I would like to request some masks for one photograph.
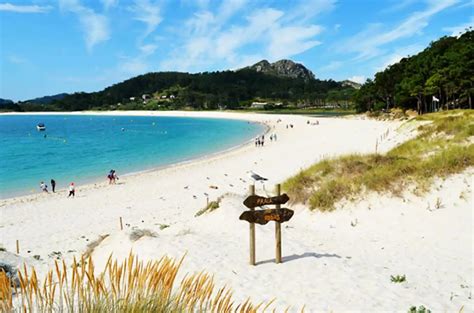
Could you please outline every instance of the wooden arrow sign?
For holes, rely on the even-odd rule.
[[[281,223],[285,222],[291,219],[295,211],[285,208],[280,209],[257,210],[255,211],[245,211],[240,215],[239,219],[247,221],[250,223],[255,223],[263,225],[267,224],[270,221],[275,221]]]
[[[289,201],[289,198],[287,194],[281,194],[283,195],[268,198],[259,196],[257,195],[252,195],[248,197],[247,197],[243,203],[245,206],[249,208],[253,208],[265,205],[284,204],[288,201]]]

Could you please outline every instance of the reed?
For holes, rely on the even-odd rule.
[[[109,257],[104,270],[97,274],[93,261],[91,257],[83,257],[77,262],[76,258],[69,268],[64,261],[55,263],[55,267],[46,274],[44,279],[40,281],[34,268],[24,267],[18,271],[20,283],[19,288],[13,290],[7,277],[0,272],[0,311],[5,312],[21,311],[28,312],[181,312],[249,312],[265,311],[273,302],[254,304],[248,298],[244,303],[236,304],[233,299],[231,289],[227,287],[216,288],[212,275],[202,272],[186,276],[175,289],[175,280],[184,258],[177,260],[167,257],[145,263],[130,252],[128,258],[120,262]]]

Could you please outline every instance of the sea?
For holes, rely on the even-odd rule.
[[[106,176],[111,169],[115,169],[118,176],[157,168],[197,158],[236,147],[247,142],[262,133],[265,127],[261,124],[239,120],[206,118],[138,116],[71,115],[0,115],[0,199],[40,192],[39,184],[43,180],[51,190],[50,179],[56,180],[56,189],[65,188],[71,181],[77,185],[107,180]],[[38,131],[36,126],[40,123],[44,123],[46,131]]]

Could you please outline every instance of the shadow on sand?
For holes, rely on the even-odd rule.
[[[320,254],[313,252],[306,252],[302,254],[295,254],[287,256],[282,257],[282,263],[304,258],[341,258],[341,256],[336,254],[331,254],[323,253],[325,254]],[[269,263],[273,263],[275,262],[275,258],[271,258],[273,259],[263,260],[265,261],[256,262],[256,265],[259,265]]]

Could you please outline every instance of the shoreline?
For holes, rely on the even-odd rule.
[[[146,116],[169,117],[204,118],[227,119],[246,121],[259,124],[263,127],[263,132],[258,136],[267,135],[271,128],[268,124],[259,120],[248,119],[246,116],[240,117],[231,116],[235,113],[214,111],[202,112],[170,111],[79,111],[74,112],[14,112],[0,113],[0,115],[7,115],[11,116],[20,115],[68,115],[107,116]],[[213,152],[183,159],[183,160],[142,170],[122,173],[119,177],[129,177],[163,170],[167,168],[176,167],[194,162],[203,161],[242,149],[246,146],[252,146],[253,138],[234,146]],[[18,192],[20,193],[10,196],[4,197],[0,194],[0,202],[9,200],[13,202],[27,200],[43,193],[39,190],[38,192],[28,193]],[[82,189],[88,189],[103,183],[104,179],[96,178],[92,179],[88,179],[83,183],[78,186]],[[67,189],[67,187],[56,190],[56,194]],[[198,113],[190,115],[186,113]],[[215,114],[205,114],[207,113],[217,113]],[[246,113],[236,113],[239,114],[248,114]],[[128,114],[135,112],[137,114]],[[50,192],[53,196],[55,193]]]

